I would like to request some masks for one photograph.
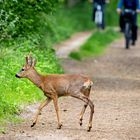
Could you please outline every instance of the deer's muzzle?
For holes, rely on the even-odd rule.
[[[14,75],[18,78],[21,78],[18,74]]]

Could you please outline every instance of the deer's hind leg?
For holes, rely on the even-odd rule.
[[[88,103],[85,103],[80,114],[80,117],[79,122],[80,126],[82,126],[82,122],[84,114],[88,105]],[[82,90],[81,92],[88,98],[89,98],[91,87],[90,88]]]
[[[89,120],[89,124],[87,129],[88,133],[91,129],[92,127],[92,122],[94,111],[94,105],[90,99],[88,99],[90,108],[91,108],[90,116]]]
[[[92,102],[88,97],[79,95],[80,94],[73,94],[75,95],[70,95],[73,97],[81,100],[90,106],[90,110],[91,110],[90,114],[89,123],[87,130],[88,131],[90,131],[92,127],[92,122],[94,110],[94,106]]]

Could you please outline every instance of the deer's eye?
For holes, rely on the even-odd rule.
[[[22,67],[21,71],[25,71],[24,67],[23,69]]]

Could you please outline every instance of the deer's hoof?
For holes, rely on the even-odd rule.
[[[34,127],[36,123],[34,123],[30,126],[33,127]]]
[[[80,126],[82,126],[82,120],[79,121]]]
[[[87,130],[87,132],[90,132],[92,127],[90,125]]]
[[[57,129],[61,129],[62,125],[63,124],[59,124],[57,128]]]
[[[82,126],[82,119],[83,121],[82,117],[79,122],[80,126]]]

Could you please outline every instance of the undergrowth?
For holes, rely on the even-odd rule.
[[[51,15],[47,15],[47,16],[43,14],[41,15],[43,20],[43,29],[41,25],[41,30],[43,35],[44,33],[44,35],[41,40],[42,44],[53,45],[54,43],[58,43],[68,38],[73,34],[77,32],[91,30],[93,30],[95,26],[93,22],[92,21],[92,6],[88,3],[82,3],[77,6],[69,8],[65,6],[59,6],[55,13],[54,13]],[[44,22],[45,20],[45,24]]]

